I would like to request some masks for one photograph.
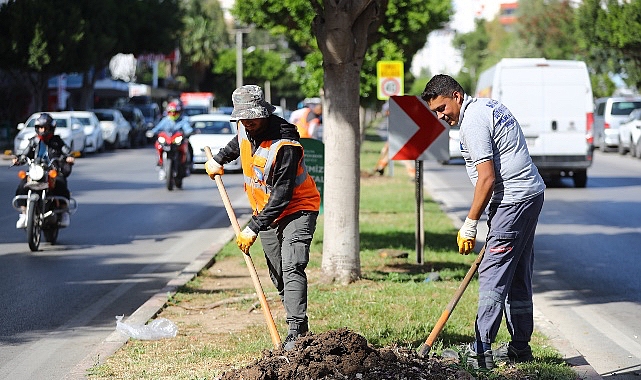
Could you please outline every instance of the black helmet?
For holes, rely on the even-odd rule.
[[[41,113],[36,119],[34,125],[37,134],[42,137],[52,137],[55,131],[56,123],[54,119],[52,118],[50,114],[46,113]],[[39,130],[39,127],[44,127],[44,130]]]

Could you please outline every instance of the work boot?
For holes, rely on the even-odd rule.
[[[532,350],[529,344],[523,349],[519,349],[515,348],[512,344],[509,344],[507,348],[507,354],[511,362],[516,363],[529,362],[533,360]]]
[[[290,322],[289,327],[288,334],[283,344],[283,349],[286,351],[290,351],[295,347],[295,343],[296,339],[308,332],[308,324],[306,321],[302,323],[298,323]]]
[[[477,353],[474,346],[474,343],[471,343],[464,346],[460,353],[461,357],[461,362],[465,360],[467,363],[467,365],[475,369],[494,369],[495,365],[494,366],[493,355],[492,350],[488,350],[482,353]]]
[[[495,359],[497,361],[503,362],[518,363],[533,361],[533,357],[532,353],[531,348],[528,344],[522,349],[517,349],[511,344],[503,343],[498,349],[494,351]]]
[[[19,229],[23,229],[27,227],[27,218],[26,213],[20,213],[19,216],[19,218],[16,223],[16,228]]]

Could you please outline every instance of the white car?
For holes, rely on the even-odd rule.
[[[641,158],[641,108],[637,108],[630,113],[629,118],[622,122],[619,127],[619,152],[624,155],[628,150],[631,156]]]
[[[67,112],[47,112],[56,121],[55,135],[59,135],[65,143],[72,151],[76,151],[83,154],[85,150],[85,136],[81,122],[76,118]],[[14,154],[21,154],[27,146],[30,138],[37,134],[34,127],[35,119],[43,112],[38,112],[31,115],[25,123],[19,123],[17,127],[19,132],[14,139]]]
[[[202,114],[189,117],[190,124],[194,131],[189,137],[189,141],[193,154],[193,170],[204,170],[207,159],[204,148],[209,146],[213,155],[216,155],[220,148],[226,146],[229,141],[236,136],[237,132],[236,124],[230,121],[230,115],[224,114]],[[224,165],[225,171],[238,171],[242,170],[240,162],[240,158]]]
[[[108,149],[114,149],[124,147],[131,147],[129,136],[132,128],[129,122],[124,117],[120,111],[115,109],[96,109],[91,110],[96,116],[100,122],[100,126],[102,131],[103,139]]]
[[[104,142],[99,120],[93,112],[87,111],[69,111],[69,113],[77,118],[82,123],[85,136],[85,153],[91,153],[100,152],[104,150]]]

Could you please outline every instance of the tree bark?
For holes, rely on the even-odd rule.
[[[359,116],[360,74],[363,60],[373,32],[377,30],[382,18],[381,12],[386,8],[387,0],[324,0],[321,6],[315,2],[317,15],[312,25],[320,49],[323,55],[324,81],[324,97],[323,116],[325,147],[324,224],[322,269],[324,280],[346,284],[358,279],[361,275],[360,266],[359,210],[360,190],[360,148],[361,144]]]
[[[325,281],[347,284],[360,277],[359,203],[360,191],[360,145],[359,122],[359,79],[360,65],[352,62],[343,64],[325,65],[325,101],[324,105],[325,167],[324,204],[324,228],[322,270]]]

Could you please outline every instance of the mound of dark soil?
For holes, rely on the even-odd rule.
[[[243,368],[227,371],[218,380],[334,380],[343,379],[374,380],[392,379],[397,380],[418,380],[470,379],[470,375],[464,371],[460,371],[449,365],[444,359],[433,358],[420,358],[414,350],[392,347],[377,349],[370,346],[365,338],[347,329],[338,329],[316,335],[309,334],[297,340],[295,348],[290,351],[278,350],[264,351],[262,358]]]

